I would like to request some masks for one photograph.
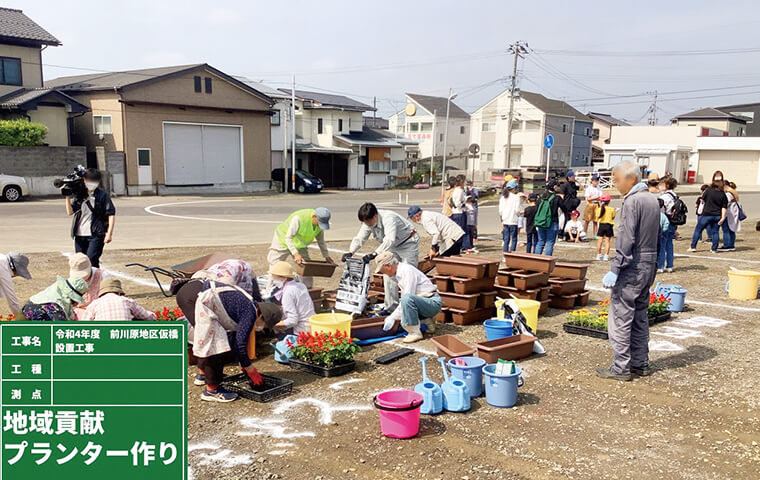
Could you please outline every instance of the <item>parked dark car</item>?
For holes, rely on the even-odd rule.
[[[321,192],[324,186],[322,180],[321,180],[310,173],[303,170],[297,170],[295,171],[296,181],[296,190],[300,193],[305,193],[309,192],[316,193]],[[292,170],[288,169],[288,178],[283,180],[284,168],[277,168],[272,171],[271,177],[273,181],[278,181],[282,182],[284,180],[288,182],[288,190],[291,190],[291,174]]]

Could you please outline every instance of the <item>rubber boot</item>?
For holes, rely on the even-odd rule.
[[[427,327],[427,331],[425,332],[431,334],[435,333],[436,327],[435,323],[436,323],[434,318],[424,318],[426,319],[421,319],[421,323],[424,323]]]
[[[419,325],[411,325],[403,327],[408,333],[408,335],[402,339],[402,343],[411,343],[419,341],[423,339],[423,336],[420,330]]]

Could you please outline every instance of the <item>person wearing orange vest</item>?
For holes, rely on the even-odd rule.
[[[316,241],[323,256],[328,263],[335,263],[330,256],[324,237],[324,230],[328,230],[331,213],[327,208],[321,207],[314,209],[304,209],[293,212],[285,221],[278,225],[275,230],[273,239],[269,249],[267,260],[270,267],[280,261],[284,261],[291,255],[297,264],[310,260],[308,247],[312,242]],[[303,283],[308,287],[312,287],[312,279],[304,276]]]

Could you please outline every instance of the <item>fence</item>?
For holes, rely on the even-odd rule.
[[[31,195],[56,195],[60,193],[58,189],[53,186],[53,180],[71,173],[77,165],[87,165],[86,147],[12,147],[0,146],[0,173],[24,177],[29,185]]]

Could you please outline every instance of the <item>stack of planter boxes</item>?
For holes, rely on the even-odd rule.
[[[494,281],[498,271],[499,261],[476,256],[461,256],[442,257],[434,259],[437,275],[433,277],[442,300],[444,310],[435,318],[438,322],[443,323],[451,321],[458,325],[466,325],[492,318],[495,314],[494,304],[496,296],[494,289]]]
[[[590,292],[585,289],[586,281],[586,274],[589,265],[561,262],[557,262],[553,270],[549,283],[551,287],[550,300],[550,307],[560,309],[572,309],[578,306],[586,306],[589,301]]]
[[[523,253],[511,252],[504,254],[506,268],[500,269],[497,276],[495,287],[500,298],[508,298],[512,295],[518,298],[534,300],[541,302],[539,314],[545,313],[550,305],[550,277],[557,259],[551,256]]]

